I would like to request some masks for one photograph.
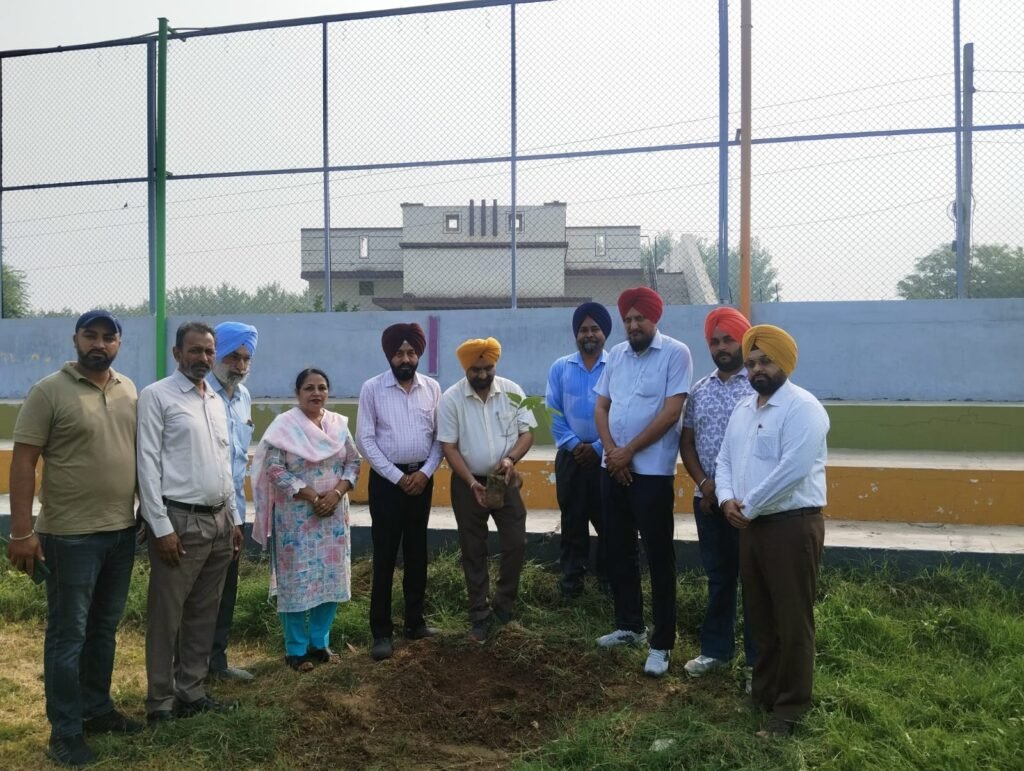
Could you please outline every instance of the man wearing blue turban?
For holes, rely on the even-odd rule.
[[[248,463],[248,452],[253,433],[253,423],[251,417],[251,395],[243,382],[247,378],[258,340],[258,333],[255,327],[241,322],[227,321],[215,326],[217,362],[207,377],[208,386],[222,398],[227,416],[231,448],[232,470],[236,496],[237,509],[244,525],[246,506],[244,486]],[[209,665],[209,677],[245,681],[253,680],[253,675],[248,671],[228,665],[226,650],[236,601],[239,559],[231,562],[224,584]]]

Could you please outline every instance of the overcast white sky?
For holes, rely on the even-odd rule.
[[[527,153],[713,140],[717,134],[717,3],[713,0],[557,0],[519,9],[519,151]],[[768,146],[754,149],[754,233],[776,257],[784,299],[886,299],[916,258],[952,238],[953,140],[949,134]],[[754,136],[952,125],[951,0],[754,0]],[[331,27],[331,163],[367,163],[496,155],[508,152],[508,11],[500,8]],[[303,28],[187,41],[171,46],[168,164],[177,173],[314,166],[320,163],[320,29]],[[145,168],[143,59],[138,47],[4,61],[5,184],[142,175]],[[249,288],[272,279],[298,290],[299,229],[322,223],[322,190],[315,174],[169,183],[169,286],[229,280]],[[134,302],[146,298],[144,184],[60,191],[4,195],[5,258],[28,271],[36,305],[59,308],[86,291],[112,293],[110,301]],[[519,202],[566,201],[570,225],[625,224],[714,238],[717,226],[717,152],[709,150],[521,163]],[[394,7],[404,3],[230,0],[63,0],[0,4],[0,49],[50,47],[153,32],[162,14],[176,27],[200,27]],[[503,164],[333,175],[332,225],[354,227],[399,225],[401,201],[464,204],[469,198],[509,200],[508,166]],[[1020,63],[1024,4],[1016,0],[963,0],[964,40],[977,43],[976,121],[1000,123],[1024,117],[1024,67]],[[1016,133],[978,135],[975,242],[1024,243],[1019,181],[1024,173],[1024,146]],[[739,2],[731,3],[731,134],[739,124]],[[738,238],[738,152],[730,165],[731,242]]]

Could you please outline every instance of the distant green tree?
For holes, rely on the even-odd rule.
[[[2,318],[21,318],[31,315],[31,311],[28,282],[25,272],[3,261],[2,270],[2,287],[3,297]]]
[[[751,299],[755,302],[777,302],[781,300],[781,286],[778,281],[778,272],[773,263],[773,256],[767,248],[762,246],[758,238],[754,237],[751,241]],[[702,238],[697,240],[697,247],[713,287],[718,287],[718,242]],[[739,300],[738,290],[740,266],[740,254],[738,249],[732,248],[728,251],[729,269],[729,290],[724,299],[728,302],[736,304]]]
[[[968,296],[975,298],[997,298],[1024,297],[1024,247],[1013,248],[1004,244],[984,244],[972,247],[968,278]],[[943,245],[917,260],[913,271],[897,283],[897,294],[904,299],[952,299],[957,297],[956,256],[950,245]]]

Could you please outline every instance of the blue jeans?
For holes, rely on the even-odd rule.
[[[47,564],[52,574],[47,579],[48,620],[44,646],[44,680],[47,716],[54,738],[82,734],[82,721],[106,714],[114,709],[110,689],[115,650],[115,634],[124,610],[134,563],[136,543],[134,526],[122,530],[70,536],[39,534]]]
[[[708,602],[700,634],[700,651],[702,655],[725,661],[732,660],[735,650],[735,631],[738,581],[739,575],[739,530],[732,526],[717,506],[707,515],[700,510],[700,498],[694,497],[694,509],[702,564],[708,580]],[[744,646],[747,666],[753,666],[756,660],[756,650],[745,611],[744,614]]]

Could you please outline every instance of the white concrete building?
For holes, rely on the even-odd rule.
[[[511,294],[511,208],[484,200],[461,206],[428,206],[418,203],[402,203],[402,226],[383,228],[331,228],[330,235],[332,302],[361,310],[429,310],[451,308],[509,307]],[[590,299],[613,305],[622,289],[652,281],[641,266],[642,237],[640,225],[566,226],[566,204],[558,201],[516,208],[516,291],[518,307],[575,306]],[[692,237],[684,236],[653,277],[659,291],[672,304],[709,304],[716,298]],[[324,229],[304,227],[301,232],[301,274],[314,294],[322,294],[324,285]]]

